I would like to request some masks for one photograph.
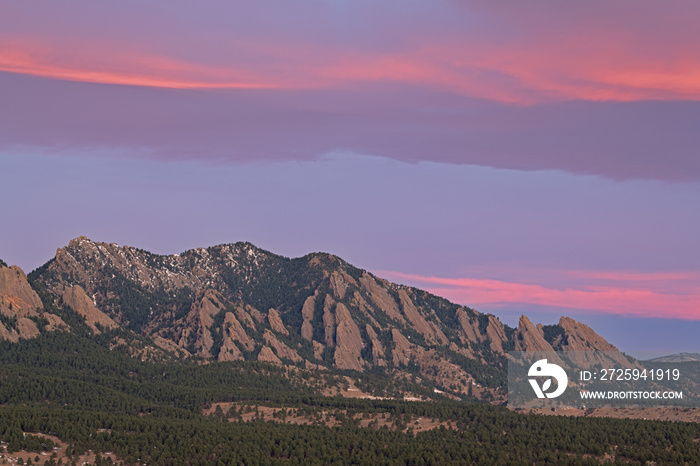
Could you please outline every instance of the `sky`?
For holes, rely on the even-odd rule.
[[[700,130],[700,5],[690,2],[633,1],[611,2],[394,1],[208,2],[94,2],[69,0],[60,3],[0,2],[0,258],[30,271],[52,258],[56,250],[78,235],[167,254],[243,240],[290,258],[322,250],[393,281],[415,286],[494,315],[513,327],[521,314],[548,325],[564,314],[586,323],[626,353],[700,351],[700,214]]]

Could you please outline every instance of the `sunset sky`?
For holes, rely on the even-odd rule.
[[[389,1],[139,2],[44,2],[0,2],[0,257],[31,272],[76,236],[131,245],[162,254],[245,240],[276,253],[293,257],[324,250],[388,279],[418,287],[497,316],[512,326],[523,312],[536,322],[553,323],[563,314],[584,322],[621,349],[632,353],[700,351],[700,4],[693,2],[629,1],[613,2]]]

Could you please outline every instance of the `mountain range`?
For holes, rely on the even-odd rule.
[[[82,236],[57,249],[56,256],[27,276],[20,268],[0,262],[0,339],[14,341],[33,338],[48,332],[66,332],[109,336],[109,344],[143,360],[187,359],[200,363],[215,361],[257,360],[307,370],[373,374],[397,380],[412,380],[453,398],[471,397],[496,401],[503,400],[507,351],[618,351],[586,325],[564,316],[556,325],[535,325],[525,316],[521,316],[517,329],[504,324],[495,317],[415,288],[392,283],[356,267],[329,253],[315,253],[292,259],[277,255],[245,242],[189,250],[181,254],[161,256],[133,247],[96,242]]]

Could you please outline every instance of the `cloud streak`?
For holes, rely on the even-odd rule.
[[[378,271],[378,275],[424,288],[430,292],[455,302],[476,307],[497,308],[506,308],[510,305],[534,305],[573,309],[581,311],[595,311],[600,313],[641,317],[674,318],[688,320],[700,320],[700,288],[697,284],[700,277],[698,273],[651,274],[622,272],[619,276],[612,272],[572,272],[571,274],[607,280],[608,284],[600,285],[580,282],[574,286],[559,288],[538,284],[528,284],[509,281],[467,278],[448,278],[410,274],[392,271]],[[648,281],[663,281],[649,287]],[[628,282],[624,287],[620,281]]]
[[[573,102],[524,108],[421,90],[413,87],[381,86],[355,90],[223,89],[202,91],[129,86],[112,86],[52,80],[0,72],[4,103],[0,108],[0,148],[23,146],[91,151],[107,148],[112,152],[137,153],[162,160],[192,159],[228,162],[259,160],[312,160],[337,150],[384,157],[411,163],[426,161],[522,170],[561,170],[574,173],[599,175],[618,180],[641,178],[670,181],[700,180],[700,159],[695,155],[700,139],[695,123],[700,117],[700,103],[635,102],[622,104]]]
[[[597,2],[576,15],[569,6],[552,3],[538,15],[513,4],[506,9],[468,2],[463,6],[417,2],[410,9],[395,3],[381,6],[368,2],[354,2],[336,10],[320,4],[308,9],[294,26],[284,18],[298,16],[297,6],[281,3],[275,8],[206,6],[200,14],[196,43],[187,32],[186,8],[178,2],[167,14],[155,7],[143,8],[139,22],[124,14],[123,6],[104,5],[102,11],[84,9],[78,22],[67,8],[50,6],[38,16],[30,7],[14,6],[5,17],[9,23],[0,37],[0,71],[82,82],[187,89],[235,88],[338,89],[376,84],[420,86],[430,90],[518,105],[574,100],[626,102],[644,100],[700,100],[700,59],[696,53],[700,40],[693,18],[700,18],[700,7],[689,4],[663,5],[664,21],[658,20],[659,8],[643,1],[634,24],[627,20],[628,11]],[[660,48],[656,37],[664,37]],[[600,15],[589,14],[596,7]]]

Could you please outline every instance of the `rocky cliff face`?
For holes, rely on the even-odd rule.
[[[476,388],[485,392],[498,371],[505,372],[505,353],[510,350],[603,349],[612,347],[587,327],[564,317],[558,326],[536,327],[523,315],[516,330],[502,324],[496,317],[454,304],[420,290],[390,283],[328,254],[317,253],[294,259],[278,256],[244,242],[188,251],[178,255],[160,256],[131,247],[95,242],[81,236],[57,251],[56,257],[30,275],[57,303],[78,313],[94,333],[120,327],[149,337],[164,350],[202,359],[224,361],[254,359],[281,364],[360,371],[387,371],[395,376],[426,378],[457,393],[473,393]],[[25,289],[18,284],[18,273],[6,268],[3,297],[0,306],[4,313],[12,298],[17,305],[14,315],[40,313],[41,302],[24,279]]]
[[[30,286],[24,273],[20,268],[15,266],[9,267],[0,266],[0,312],[6,316],[27,317],[38,316],[43,307],[41,300],[34,290]]]
[[[38,336],[42,327],[45,331],[66,330],[70,327],[58,316],[44,311],[44,307],[40,298],[30,285],[25,274],[20,268],[15,266],[9,267],[3,262],[0,266],[0,339],[16,342],[21,338],[28,339]]]
[[[67,286],[64,290],[62,297],[64,304],[84,318],[86,323],[95,334],[99,334],[104,330],[110,330],[118,327],[117,323],[95,307],[92,299],[88,297],[83,289],[79,284],[72,286]]]

